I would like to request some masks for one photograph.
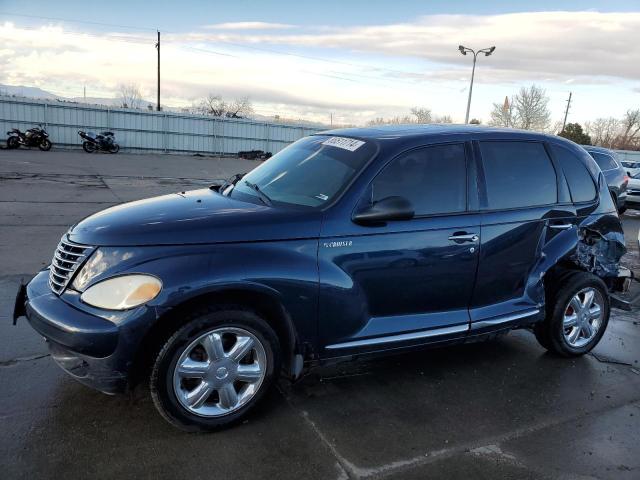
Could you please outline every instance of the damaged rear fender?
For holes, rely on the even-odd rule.
[[[541,306],[545,304],[545,277],[559,267],[565,269],[577,269],[595,274],[604,280],[614,290],[622,290],[626,279],[634,275],[627,269],[620,266],[620,259],[626,252],[623,232],[618,218],[614,215],[586,217],[580,225],[575,225],[568,229],[557,232],[545,225],[541,234],[538,246],[538,259],[529,276],[526,292],[531,302]]]

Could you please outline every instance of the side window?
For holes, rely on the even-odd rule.
[[[462,212],[466,210],[466,161],[464,144],[450,144],[423,148],[406,153],[395,159],[377,176],[372,185],[372,198],[374,202],[390,196],[403,196],[411,202],[415,210],[416,215],[425,215]]]
[[[619,167],[614,159],[614,158],[609,155],[597,152],[590,151],[589,153],[594,159],[602,171],[615,169]]]
[[[502,141],[488,142],[480,142],[480,147],[485,175],[489,209],[505,209],[553,204],[557,202],[557,180],[554,167],[542,143],[534,142]]]
[[[558,145],[550,144],[553,154],[559,163],[564,173],[569,186],[572,200],[576,203],[594,200],[596,196],[596,190],[594,182],[584,163],[577,156],[567,149]]]

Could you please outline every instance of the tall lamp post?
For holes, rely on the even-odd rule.
[[[471,102],[472,92],[474,79],[475,69],[478,54],[483,53],[487,56],[491,55],[494,51],[496,47],[485,48],[477,51],[477,52],[470,48],[465,47],[460,44],[458,48],[462,55],[467,55],[467,53],[473,54],[473,64],[472,73],[467,106],[465,120],[465,124],[469,123],[470,104]]]

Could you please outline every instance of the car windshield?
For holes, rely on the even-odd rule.
[[[233,198],[246,199],[248,195],[268,205],[286,204],[318,208],[329,203],[340,194],[374,154],[376,150],[374,143],[352,138],[318,135],[314,135],[295,142],[243,177],[236,184],[225,189],[222,193]]]

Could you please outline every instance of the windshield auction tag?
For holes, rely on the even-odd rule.
[[[356,150],[366,142],[350,138],[342,137],[332,137],[322,142],[322,144],[339,148],[354,152]]]

